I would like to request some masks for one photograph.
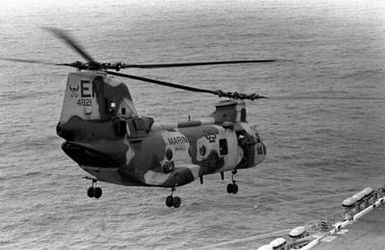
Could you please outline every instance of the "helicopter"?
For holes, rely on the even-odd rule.
[[[235,194],[239,191],[236,178],[238,170],[255,167],[265,159],[267,150],[261,139],[256,126],[248,123],[245,100],[252,101],[266,97],[254,93],[250,94],[204,89],[167,82],[118,72],[123,69],[138,68],[145,69],[252,63],[270,63],[277,60],[243,60],[148,64],[102,63],[97,61],[73,38],[63,30],[55,28],[44,28],[78,53],[87,62],[60,63],[8,58],[0,58],[8,61],[72,67],[78,70],[70,73],[69,72],[60,119],[56,127],[56,134],[65,140],[61,146],[63,151],[91,176],[83,177],[91,181],[91,185],[87,190],[88,197],[99,199],[102,195],[102,190],[96,182],[104,182],[128,186],[141,186],[170,188],[172,193],[165,198],[166,207],[181,207],[181,198],[174,195],[175,189],[199,179],[202,185],[204,175],[219,174],[224,181],[224,172],[231,171],[231,180],[226,189],[228,193]],[[127,85],[119,80],[120,77],[194,92],[207,93],[226,99],[218,102],[213,113],[203,119],[183,121],[176,124],[157,124],[152,117],[142,116],[137,113],[133,100]]]

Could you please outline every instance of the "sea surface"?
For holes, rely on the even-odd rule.
[[[255,168],[238,171],[239,194],[229,195],[225,190],[232,177],[228,172],[224,182],[216,175],[206,176],[203,186],[197,181],[176,190],[183,203],[179,209],[166,208],[164,200],[171,190],[161,188],[129,187],[100,183],[104,193],[102,199],[89,199],[85,193],[91,182],[81,178],[86,174],[61,151],[62,139],[56,135],[55,128],[59,119],[67,75],[73,69],[53,66],[0,61],[0,249],[252,249],[269,242],[274,232],[283,232],[296,226],[316,224],[318,220],[340,218],[342,200],[367,186],[377,187],[385,182],[385,5],[380,1],[331,1],[279,0],[243,1],[214,0],[162,1],[113,1],[101,0],[25,1],[2,1],[0,8],[0,57],[47,61],[57,63],[70,63],[83,58],[40,27],[55,27],[67,30],[97,60],[105,62],[156,63],[249,59],[279,59],[273,63],[181,68],[123,70],[127,73],[213,90],[255,92],[270,98],[247,103],[249,122],[258,124],[259,131],[268,151],[266,160]],[[129,87],[139,114],[153,117],[157,123],[168,123],[209,116],[219,98],[208,94],[198,94],[126,79],[122,79]]]

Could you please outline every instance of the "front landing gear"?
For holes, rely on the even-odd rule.
[[[96,186],[97,179],[92,178],[88,177],[83,177],[86,179],[92,180],[92,186],[88,188],[87,193],[87,194],[89,198],[94,198],[99,199],[102,195],[102,190],[101,188]]]
[[[174,197],[173,194],[176,189],[175,188],[174,186],[171,191],[171,195],[167,196],[166,199],[166,203],[167,207],[172,207],[179,208],[181,204],[181,198],[177,196]]]
[[[229,193],[236,194],[238,191],[238,185],[236,183],[236,178],[237,170],[233,170],[232,173],[232,183],[228,184],[227,187],[227,192]]]

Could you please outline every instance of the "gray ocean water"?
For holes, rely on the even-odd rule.
[[[204,88],[256,92],[271,98],[253,102],[247,101],[249,121],[257,124],[268,151],[267,159],[255,168],[239,171],[239,194],[230,195],[224,190],[231,177],[226,174],[226,181],[221,181],[219,176],[208,176],[202,186],[198,181],[177,189],[177,193],[184,202],[179,209],[166,208],[164,200],[169,193],[168,189],[127,187],[101,183],[104,193],[100,200],[86,198],[86,190],[91,183],[80,178],[86,174],[63,153],[60,147],[63,140],[56,136],[55,127],[59,119],[67,75],[73,69],[0,61],[0,249],[194,249],[199,248],[252,249],[270,241],[261,237],[249,237],[314,223],[323,218],[339,217],[341,200],[367,186],[376,187],[385,181],[385,5],[380,1],[300,1],[242,1],[215,0],[211,1],[73,1],[4,1],[0,9],[0,57],[31,59],[62,63],[70,63],[81,58],[64,44],[39,27],[58,27],[69,31],[98,61],[136,63],[164,63],[168,62],[243,59],[280,59],[275,63],[252,65],[239,65],[149,70],[124,70],[128,73]],[[130,80],[123,80],[129,87],[139,113],[161,123],[185,121],[190,114],[193,119],[206,116],[213,111],[218,98],[207,94],[197,94]]]

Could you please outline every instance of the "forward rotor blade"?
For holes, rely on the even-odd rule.
[[[88,62],[96,62],[85,50],[85,49],[80,46],[77,42],[64,31],[56,28],[43,27],[43,29],[44,29],[52,33],[53,34],[58,38],[62,40],[73,49],[77,52]]]
[[[215,90],[217,91],[186,86],[173,83],[161,81],[153,79],[131,75],[119,73],[111,71],[105,71],[106,73],[117,76],[136,80],[152,83],[164,86],[195,92],[206,93],[208,93],[216,95],[220,97],[228,97],[234,99],[246,99],[253,100],[257,99],[266,98],[265,96],[260,96],[254,93],[249,95],[244,94],[235,92],[224,92],[220,90]]]
[[[278,61],[274,59],[267,59],[265,60],[242,60],[222,61],[201,62],[191,62],[175,63],[155,64],[122,64],[121,68],[161,68],[180,67],[184,67],[201,66],[214,65],[233,64],[237,64],[258,63],[268,63]]]
[[[6,61],[17,62],[25,63],[38,64],[46,65],[59,66],[73,66],[70,64],[60,63],[60,64],[43,61],[35,60],[22,59],[6,58],[0,58],[0,60]]]

